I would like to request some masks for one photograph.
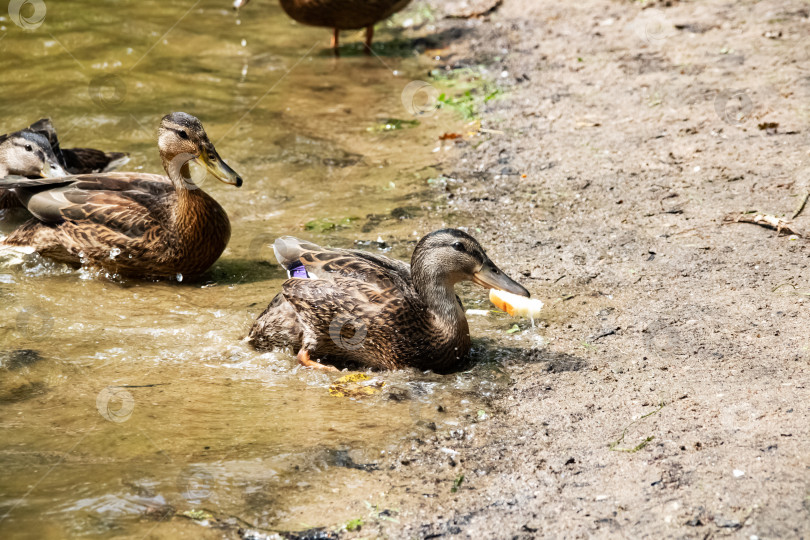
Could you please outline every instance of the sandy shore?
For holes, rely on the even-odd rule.
[[[670,537],[805,538],[810,534],[810,362],[808,243],[805,239],[751,224],[723,222],[727,216],[755,210],[790,220],[810,186],[810,9],[806,2],[666,2],[505,0],[497,10],[479,19],[438,19],[436,29],[449,40],[438,49],[440,67],[484,66],[505,91],[480,112],[485,132],[459,141],[443,173],[459,181],[450,185],[447,203],[456,224],[481,228],[479,237],[493,259],[548,303],[548,317],[541,332],[546,343],[504,363],[512,384],[496,403],[493,418],[476,426],[475,436],[439,434],[413,444],[411,455],[399,456],[376,474],[400,509],[397,522],[365,526],[358,538],[379,533],[398,538]],[[796,231],[810,231],[810,209],[792,221]],[[455,493],[445,488],[461,475],[465,478]],[[439,13],[458,6],[436,2]]]

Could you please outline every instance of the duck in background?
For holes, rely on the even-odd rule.
[[[339,31],[346,30],[366,29],[365,53],[370,55],[374,32],[374,25],[403,9],[409,4],[411,0],[280,0],[281,7],[293,19],[302,24],[331,28],[333,32],[331,45],[337,57],[339,53]],[[237,10],[248,4],[250,0],[234,0],[233,8]]]
[[[54,126],[49,118],[41,119],[28,127],[28,130],[39,133],[47,138],[56,156],[62,165],[69,174],[86,174],[108,172],[120,167],[129,161],[129,154],[121,152],[107,152],[91,148],[72,148],[62,149]]]
[[[41,119],[25,129],[0,136],[0,179],[9,176],[20,176],[28,178],[53,178],[76,174],[107,172],[126,163],[129,159],[127,153],[115,152],[110,153],[90,148],[81,148],[61,149],[55,129],[50,119]],[[23,207],[12,191],[0,190],[0,210]]]
[[[52,178],[64,176],[68,174],[61,165],[48,140],[41,134],[27,130],[24,130],[0,136],[0,179],[9,176],[22,176],[30,178]]]
[[[28,247],[49,258],[76,266],[85,265],[125,277],[156,279],[195,277],[203,273],[219,258],[230,238],[230,224],[225,210],[190,178],[189,161],[197,161],[224,183],[241,186],[242,180],[219,156],[198,119],[186,113],[172,113],[163,118],[160,124],[158,146],[167,176],[134,172],[86,174],[59,179],[27,179],[7,178],[0,181],[0,189],[11,189],[34,217],[9,234],[0,245]]]
[[[458,229],[442,229],[424,236],[415,247],[410,264],[372,253],[354,250],[324,248],[292,237],[284,237],[275,241],[274,250],[279,263],[287,269],[290,278],[249,330],[248,341],[257,349],[293,348],[301,365],[334,370],[332,366],[320,363],[354,364],[379,369],[396,369],[409,367],[446,373],[463,366],[471,346],[468,324],[462,304],[454,291],[454,285],[462,281],[470,281],[488,289],[494,288],[526,297],[531,296],[526,289],[503,273],[487,256],[480,244],[470,235]]]

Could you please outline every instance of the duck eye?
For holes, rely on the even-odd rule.
[[[466,252],[466,249],[463,243],[459,242],[454,242],[451,246],[456,250],[460,252]]]
[[[25,150],[29,152],[32,152],[33,150],[32,146],[30,144],[26,144],[28,145],[25,145]]]
[[[189,135],[184,131],[178,131],[179,137],[185,140],[189,140]]]

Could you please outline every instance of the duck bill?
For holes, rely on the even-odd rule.
[[[243,182],[241,177],[222,160],[214,149],[204,149],[201,153],[199,160],[211,174],[224,183],[241,187]]]
[[[250,0],[234,0],[233,5],[233,9],[238,11],[241,8],[247,5]]]
[[[64,177],[70,175],[59,164],[51,163],[42,169],[40,173],[43,178],[57,178]]]
[[[529,291],[509,277],[489,260],[487,260],[478,272],[474,273],[472,281],[477,284],[487,289],[495,289],[512,293],[521,296],[530,297]]]

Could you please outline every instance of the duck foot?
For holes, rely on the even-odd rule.
[[[367,56],[372,54],[372,50],[371,48],[373,39],[374,31],[374,25],[366,27],[366,36],[364,52]]]
[[[329,365],[325,365],[311,359],[308,351],[302,349],[297,353],[297,358],[300,364],[305,367],[324,370],[327,371],[338,371],[338,369],[333,366]]]
[[[331,45],[334,54],[336,58],[340,56],[339,49],[339,29],[335,27],[331,40]]]

